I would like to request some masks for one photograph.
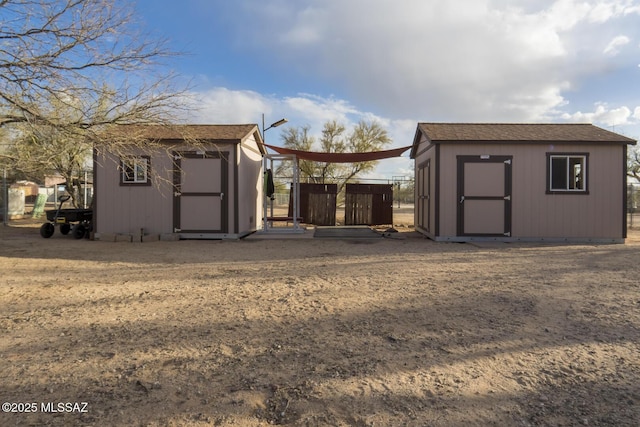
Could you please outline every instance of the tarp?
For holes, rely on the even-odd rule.
[[[280,154],[289,154],[296,155],[298,159],[329,163],[352,163],[373,161],[401,156],[406,151],[413,147],[409,146],[388,150],[371,152],[355,153],[339,153],[313,152],[296,150],[264,144],[263,145],[275,151]]]

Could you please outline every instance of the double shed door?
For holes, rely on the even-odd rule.
[[[458,156],[457,162],[458,186],[457,195],[458,199],[457,218],[457,235],[462,236],[511,237],[511,220],[512,162],[512,156]]]
[[[206,152],[174,152],[174,160],[176,166],[174,172],[174,232],[185,233],[228,233],[228,204],[227,200],[228,180],[228,152],[208,151]]]
[[[426,232],[430,232],[431,214],[431,161],[430,159],[418,167],[417,180],[417,201],[416,205],[417,211],[417,226]]]

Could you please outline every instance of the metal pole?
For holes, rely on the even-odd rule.
[[[268,225],[267,220],[268,214],[267,207],[266,182],[265,175],[268,168],[268,159],[266,155],[263,159],[263,215],[263,231],[268,231]]]
[[[630,216],[630,223],[629,228],[633,228],[633,221],[635,210],[636,205],[635,192],[635,187],[632,183],[631,185],[630,198],[630,210],[629,208]]]
[[[8,201],[7,178],[7,172],[6,168],[3,168],[3,184],[2,188],[3,194],[2,192],[3,206],[3,223],[6,227],[8,224]]]
[[[83,205],[83,209],[87,209],[87,195],[88,197],[87,189],[88,173],[85,169],[84,174],[84,184],[83,188],[84,190]]]
[[[297,156],[293,156],[293,184],[291,190],[293,193],[293,199],[294,207],[293,211],[294,219],[293,218],[294,229],[296,230],[300,229],[298,219],[300,215],[300,206],[299,193],[300,189],[299,180],[299,164]]]

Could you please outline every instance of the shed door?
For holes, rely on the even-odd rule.
[[[174,231],[182,233],[226,233],[228,229],[227,212],[227,201],[228,153],[212,152],[199,153],[191,152],[175,153],[176,169],[174,173],[174,184],[176,188],[174,194]]]
[[[458,207],[457,212],[458,236],[511,236],[511,180],[512,156],[458,156],[458,192],[457,197]]]
[[[431,213],[430,174],[430,159],[424,164],[418,167],[417,181],[417,226],[427,232],[430,232]]]

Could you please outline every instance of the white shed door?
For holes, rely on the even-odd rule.
[[[176,169],[174,173],[174,226],[175,232],[186,233],[226,233],[228,229],[226,196],[228,184],[227,179],[227,153],[211,152],[200,153],[192,152],[175,153]]]

